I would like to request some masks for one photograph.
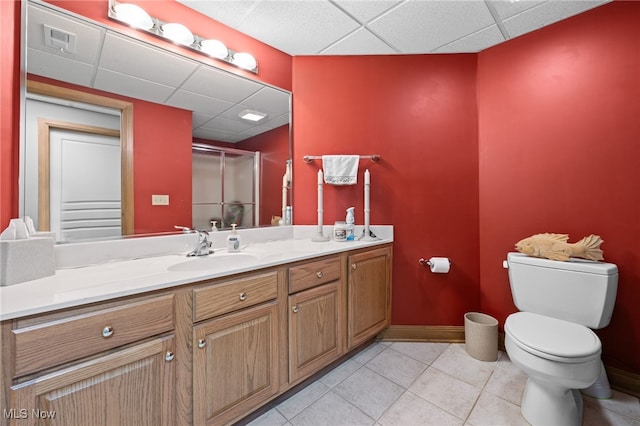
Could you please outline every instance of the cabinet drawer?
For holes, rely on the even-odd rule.
[[[15,377],[34,372],[91,355],[168,331],[174,329],[173,295],[167,295],[106,309],[99,308],[95,311],[40,324],[12,330],[12,337],[15,350]]]
[[[340,279],[341,275],[341,262],[339,257],[334,257],[316,261],[289,268],[289,292],[290,294],[322,284]]]
[[[277,284],[278,282],[277,271],[267,273],[253,276],[231,281],[215,284],[193,290],[194,308],[194,321],[199,321],[271,300],[277,298]]]

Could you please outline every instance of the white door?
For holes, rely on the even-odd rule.
[[[50,196],[51,228],[60,242],[79,239],[121,236],[121,188],[120,139],[116,137],[58,129],[51,129],[50,138]]]

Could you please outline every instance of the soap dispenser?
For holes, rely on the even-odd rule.
[[[355,238],[354,226],[355,222],[354,213],[355,208],[353,207],[349,207],[346,212],[347,212],[346,217],[346,221],[345,219],[347,229],[346,236],[347,241],[353,241]]]
[[[240,252],[240,235],[237,233],[236,228],[237,224],[232,224],[232,229],[231,233],[227,236],[226,240],[226,244],[227,252]]]

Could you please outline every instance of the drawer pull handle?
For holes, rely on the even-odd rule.
[[[323,277],[323,275],[322,271],[318,271],[316,274],[317,278],[319,278],[319,279]]]
[[[175,357],[175,354],[173,352],[169,351],[167,351],[165,355],[165,360],[168,362],[172,361]]]
[[[294,314],[295,313],[298,313],[299,310],[297,306],[293,306],[292,310]]]
[[[357,269],[357,265],[358,264],[354,263],[351,265],[352,269],[356,270]]]
[[[246,300],[247,296],[245,292],[241,292],[239,296],[239,300],[242,301]]]
[[[198,342],[198,348],[202,349],[203,348],[206,346],[206,340],[204,339],[199,339]]]
[[[111,337],[113,335],[114,331],[113,327],[109,326],[107,326],[103,328],[102,332],[102,336],[105,338]]]

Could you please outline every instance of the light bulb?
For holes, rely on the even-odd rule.
[[[185,26],[181,24],[177,23],[166,23],[161,26],[162,36],[176,43],[187,45],[191,45],[194,41],[194,37],[190,30]]]
[[[134,27],[149,30],[154,26],[154,22],[148,13],[143,9],[137,5],[120,3],[113,6],[113,12],[117,15],[118,19],[125,23]]]

